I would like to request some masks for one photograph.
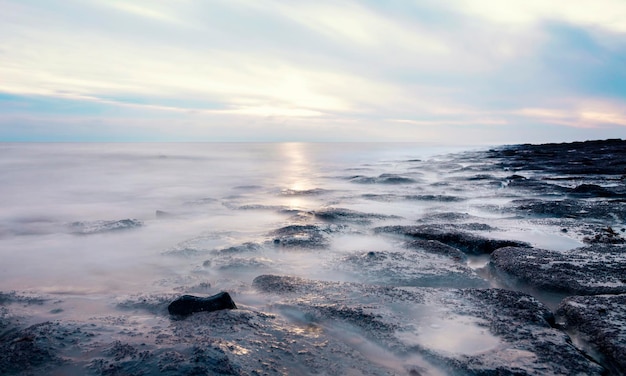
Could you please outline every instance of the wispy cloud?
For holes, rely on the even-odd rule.
[[[626,98],[626,42],[626,3],[620,0],[540,1],[446,0],[442,1],[388,2],[361,1],[298,3],[275,0],[153,1],[81,0],[33,1],[0,0],[0,92],[17,96],[26,107],[10,108],[0,100],[0,117],[15,122],[35,115],[42,120],[51,109],[36,105],[38,98],[54,98],[77,105],[63,107],[67,119],[87,118],[75,108],[92,108],[81,103],[106,106],[103,124],[115,124],[119,119],[110,118],[113,107],[133,114],[130,118],[156,122],[165,112],[182,123],[195,123],[193,129],[199,138],[214,139],[214,129],[207,125],[209,121],[229,122],[257,137],[245,124],[264,123],[265,137],[281,139],[284,121],[304,131],[292,133],[300,140],[325,138],[314,134],[338,127],[344,135],[404,140],[449,138],[449,127],[472,127],[475,142],[493,126],[517,139],[526,122],[567,129],[600,129],[623,133]],[[55,110],[55,129],[65,134],[59,113]],[[102,137],[113,133],[112,128],[100,127]],[[165,124],[158,133],[169,134]],[[181,130],[171,127],[172,137]]]

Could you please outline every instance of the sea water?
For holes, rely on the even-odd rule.
[[[580,245],[577,241],[554,232],[545,232],[495,209],[511,199],[497,187],[476,185],[466,178],[479,170],[503,179],[508,173],[487,162],[461,158],[465,147],[402,143],[278,143],[56,144],[34,143],[30,144],[0,144],[0,290],[57,297],[64,309],[30,309],[32,323],[47,319],[76,320],[121,315],[119,303],[125,297],[141,294],[173,294],[192,293],[205,295],[221,291],[232,291],[238,304],[263,311],[272,305],[271,297],[255,294],[251,281],[260,274],[276,274],[331,281],[368,282],[361,276],[336,269],[335,261],[350,253],[401,249],[400,240],[373,234],[369,226],[350,222],[349,229],[337,233],[325,249],[292,251],[271,246],[271,232],[284,226],[311,222],[311,213],[326,208],[341,208],[384,216],[376,225],[410,225],[433,213],[463,213],[483,218],[502,226],[490,236],[521,240],[533,239],[532,245],[549,249],[566,249]],[[482,327],[460,318],[413,318],[420,323],[415,332],[405,335],[417,345],[463,354],[489,349],[499,342]],[[362,353],[380,353],[379,364],[396,363],[396,355],[381,353],[375,343],[366,342],[348,329],[332,329]],[[214,252],[248,244],[262,245],[259,250],[214,258]],[[167,324],[148,314],[135,316],[135,327]],[[469,267],[482,268],[488,259],[469,259]],[[397,176],[409,180],[388,184],[380,177]],[[457,342],[448,340],[450,333],[463,334]]]

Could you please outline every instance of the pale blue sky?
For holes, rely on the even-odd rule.
[[[581,140],[626,136],[626,0],[391,0],[387,1],[173,0],[0,0],[0,141],[421,141],[457,144],[484,144]]]

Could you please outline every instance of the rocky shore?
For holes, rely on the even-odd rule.
[[[55,319],[77,305],[71,299],[44,293],[7,291],[0,293],[0,375],[76,374],[119,375],[626,375],[626,140],[607,140],[557,144],[503,146],[485,151],[472,151],[426,160],[394,161],[394,171],[351,174],[331,177],[356,189],[337,192],[326,188],[280,191],[283,197],[315,196],[324,205],[302,208],[243,202],[229,196],[220,203],[237,214],[270,211],[281,218],[282,224],[248,239],[235,239],[225,248],[205,248],[205,238],[195,238],[162,253],[162,257],[182,258],[195,266],[193,279],[174,282],[166,292],[119,297],[113,302],[115,315],[86,314],[83,318]],[[67,231],[74,236],[98,236],[105,232],[135,231],[150,224],[143,219],[72,223]],[[307,276],[293,274],[293,264],[304,258],[317,260],[327,273]],[[392,213],[394,207],[415,208],[413,217]],[[368,201],[381,210],[369,212],[360,210]],[[176,221],[176,214],[157,215],[161,221]],[[214,300],[227,298],[226,303],[214,304]]]

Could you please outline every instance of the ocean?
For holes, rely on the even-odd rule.
[[[275,337],[299,342],[291,336],[319,337],[332,345],[314,356],[327,361],[301,368],[299,361],[274,359],[266,374],[317,374],[332,363],[347,361],[336,373],[355,368],[355,374],[448,374],[437,362],[423,355],[434,352],[467,356],[494,351],[503,341],[485,329],[484,322],[433,303],[411,311],[390,302],[381,317],[404,318],[414,325],[397,335],[404,347],[402,351],[372,330],[311,317],[298,303],[284,301],[260,288],[254,279],[263,275],[287,276],[307,281],[399,289],[427,288],[445,303],[448,289],[503,287],[487,272],[488,254],[473,254],[450,257],[407,249],[406,238],[387,230],[391,227],[421,224],[449,225],[460,222],[465,230],[489,233],[489,238],[528,243],[537,248],[560,251],[582,246],[581,237],[562,231],[562,225],[525,219],[507,209],[512,201],[525,196],[507,188],[512,172],[479,154],[488,147],[460,147],[407,143],[63,143],[0,144],[0,285],[6,302],[17,302],[4,316],[5,321],[19,318],[22,327],[50,321],[81,328],[90,325],[98,332],[97,339],[72,340],[72,353],[62,353],[70,362],[54,372],[81,374],[86,369],[104,374],[107,368],[85,354],[102,351],[102,357],[129,374],[137,366],[128,354],[128,364],[113,361],[111,342],[145,347],[159,360],[148,368],[156,373],[173,348],[190,358],[194,350],[181,350],[181,340],[172,340],[182,321],[172,321],[166,310],[167,302],[183,294],[206,296],[227,290],[242,311],[258,318]],[[259,348],[271,347],[259,333],[243,332],[232,338],[213,329],[214,340],[237,372],[220,374],[254,374],[250,365],[257,361],[249,344],[255,342]],[[363,314],[377,299],[353,297]],[[345,305],[344,298],[323,292],[309,299],[330,299]],[[193,337],[193,327],[187,327],[184,336]],[[300,351],[324,348],[313,344]],[[283,351],[299,353],[294,345]],[[290,327],[288,335],[275,332]],[[271,324],[263,314],[274,315]],[[185,357],[184,366],[194,363]]]

